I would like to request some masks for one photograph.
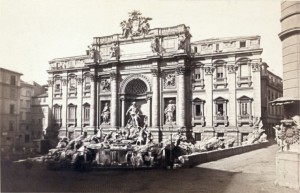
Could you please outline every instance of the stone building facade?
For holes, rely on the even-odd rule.
[[[20,113],[20,90],[21,82],[20,78],[22,74],[17,72],[2,68],[0,68],[0,114],[1,148],[1,152],[5,152],[14,150],[15,146],[18,141],[19,137],[17,134],[19,129]]]
[[[256,125],[263,116],[262,110],[262,93],[266,88],[262,87],[263,68],[268,74],[267,67],[261,60],[260,36],[256,36],[210,39],[191,43],[191,35],[188,26],[180,25],[172,27],[150,29],[148,22],[149,18],[136,17],[133,13],[127,21],[123,21],[123,33],[101,37],[94,37],[93,42],[86,55],[53,59],[49,62],[50,66],[48,83],[48,104],[52,114],[52,128],[59,131],[59,135],[73,138],[83,133],[92,134],[101,127],[106,132],[126,127],[130,118],[130,109],[134,107],[133,101],[139,110],[139,121],[147,124],[157,141],[161,140],[179,128],[185,131],[188,136],[200,140],[214,136],[230,136],[235,137],[238,144],[247,139],[247,135],[252,132]]]
[[[35,119],[36,115],[33,107],[32,106],[33,101],[33,97],[42,93],[45,92],[44,88],[40,85],[37,83],[33,81],[26,82],[21,80],[20,93],[20,106],[19,111],[20,117],[19,122],[18,139],[16,145],[17,150],[22,150],[24,147],[28,149],[33,147],[35,142],[34,141],[41,138],[42,134],[42,132],[41,128],[35,128],[36,124],[36,120]]]

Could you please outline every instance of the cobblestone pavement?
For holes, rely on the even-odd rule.
[[[148,192],[158,192],[167,193],[171,192],[190,193],[283,193],[295,193],[300,191],[274,186],[275,176],[275,164],[276,144],[265,148],[209,163],[203,164],[193,168],[185,168],[173,170],[154,170],[100,171],[95,171],[83,173],[72,171],[48,171],[42,168],[33,168],[29,170],[20,165],[1,166],[1,192],[99,192],[103,193],[110,192],[119,193]]]

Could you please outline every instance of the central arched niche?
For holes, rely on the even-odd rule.
[[[139,109],[141,113],[140,117],[142,123],[146,115],[147,117],[150,111],[149,106],[148,104],[147,106],[147,102],[146,98],[148,89],[147,85],[144,80],[137,78],[134,79],[130,80],[126,85],[124,90],[125,110],[125,125],[126,125],[130,117],[128,114],[126,114],[127,111],[132,104],[132,102],[136,102],[136,104]]]
[[[147,90],[147,86],[144,81],[143,81],[140,79],[134,79],[132,80],[126,85],[125,90],[125,94],[134,95],[139,95],[146,94]]]

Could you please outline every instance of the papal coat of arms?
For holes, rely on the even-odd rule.
[[[139,11],[133,10],[135,11],[129,12],[129,17],[127,21],[125,20],[123,20],[120,24],[122,28],[122,34],[123,38],[126,38],[136,36],[144,35],[144,36],[148,34],[150,29],[150,26],[148,22],[150,20],[152,20],[152,18],[147,17],[143,17],[140,11]]]

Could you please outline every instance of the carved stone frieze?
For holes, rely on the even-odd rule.
[[[166,89],[171,88],[175,88],[176,84],[176,78],[174,70],[173,72],[164,72],[163,81],[164,79],[164,88]]]
[[[160,75],[160,73],[158,69],[151,69],[151,72],[154,77],[159,77]]]
[[[208,75],[212,75],[214,71],[214,67],[208,66],[210,67],[204,67],[205,73]]]
[[[185,75],[185,73],[187,70],[184,66],[180,66],[176,68],[176,71],[177,75]]]
[[[236,65],[227,65],[228,73],[235,73],[238,68],[238,66]]]
[[[255,72],[262,70],[261,69],[261,64],[259,63],[253,63],[251,64],[252,68],[252,71]]]
[[[108,78],[103,78],[100,83],[101,87],[101,91],[105,92],[109,92],[111,87],[110,84],[110,79]]]

